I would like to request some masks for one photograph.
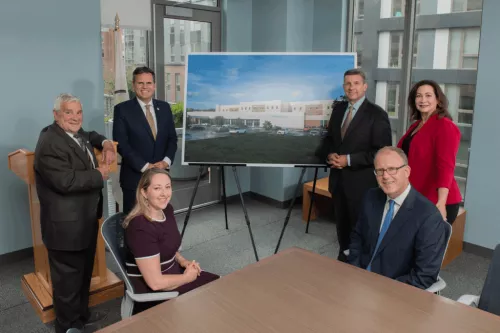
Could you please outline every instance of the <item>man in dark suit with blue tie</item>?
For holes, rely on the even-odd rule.
[[[448,241],[449,235],[446,223],[435,205],[422,195],[412,188],[409,182],[410,169],[408,165],[407,158],[403,151],[395,147],[385,147],[378,152],[375,158],[375,173],[380,188],[375,188],[368,191],[364,199],[356,226],[352,233],[348,259],[349,263],[372,272],[409,284],[422,289],[426,289],[436,282],[440,269]]]
[[[128,213],[134,207],[136,189],[142,174],[145,170],[155,167],[163,169],[169,169],[173,162],[177,147],[177,137],[172,113],[169,104],[152,98],[155,91],[155,72],[147,67],[139,67],[134,70],[132,83],[136,98],[121,103],[115,106],[113,124],[113,139],[118,142],[118,151],[122,158],[120,177],[120,183],[123,193],[123,212]]]

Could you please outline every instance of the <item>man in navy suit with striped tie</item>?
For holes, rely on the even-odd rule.
[[[440,269],[448,241],[447,226],[435,205],[410,186],[409,180],[410,170],[405,153],[397,147],[385,147],[378,151],[374,161],[376,177],[380,188],[370,189],[364,199],[356,227],[352,232],[348,260],[350,264],[422,289],[426,289],[436,282]]]
[[[114,106],[113,139],[118,142],[118,151],[122,158],[120,177],[120,183],[123,193],[123,212],[128,213],[135,204],[136,189],[142,174],[146,170],[154,167],[164,169],[169,169],[173,162],[177,147],[177,137],[172,113],[168,102],[152,99],[155,91],[155,72],[147,67],[137,67],[133,73],[133,88],[137,97]]]

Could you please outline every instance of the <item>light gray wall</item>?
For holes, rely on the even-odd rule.
[[[284,191],[283,178],[284,168],[252,167],[251,170],[251,181],[250,190],[255,193],[262,195],[281,202],[284,201]]]
[[[313,20],[312,49],[309,51],[320,52],[345,51],[345,46],[347,10],[347,0],[315,0],[313,6]]]
[[[495,144],[498,140],[498,134],[500,130],[500,113],[497,109],[498,99],[498,81],[500,45],[498,34],[500,27],[500,21],[497,14],[500,10],[500,0],[484,0],[478,67],[470,159],[465,202],[467,213],[465,241],[488,248],[492,248],[500,242],[500,216],[498,207],[500,195],[500,156]]]
[[[286,51],[291,52],[302,52],[305,50],[312,50],[313,40],[312,35],[313,37],[314,7],[314,0],[294,0],[293,3],[288,2],[286,16]]]
[[[228,0],[222,2],[223,37],[222,45],[224,51],[243,52],[250,52],[252,49],[252,20],[253,4],[252,0],[233,0],[227,1]],[[224,49],[229,46],[231,50]]]
[[[52,110],[55,97],[62,92],[70,92],[81,97],[84,109],[84,127],[104,133],[103,110],[104,105],[101,54],[100,23],[100,2],[96,0],[28,0],[26,1],[2,1],[0,13],[0,61],[3,65],[0,90],[4,93],[0,110],[0,155],[3,159],[0,168],[0,210],[2,214],[0,221],[0,255],[32,246],[31,229],[28,199],[27,185],[9,170],[7,164],[7,154],[19,148],[34,150],[40,130],[53,121]]]
[[[312,51],[333,52],[343,51],[345,42],[347,6],[346,0],[227,0],[223,4],[223,34],[224,38],[223,49],[230,52],[245,52],[250,50],[256,52],[308,52]],[[300,168],[239,168],[241,173],[242,191],[251,191],[278,201],[285,201],[292,198],[300,175]],[[227,195],[237,194],[233,176],[229,168],[226,172]],[[314,176],[314,172],[311,168],[304,177],[304,181],[311,181]],[[329,174],[321,169],[317,177],[324,177]],[[250,27],[249,21],[253,22]]]
[[[269,52],[274,51],[279,52],[286,51],[287,33],[287,0],[275,0],[271,1],[267,0],[253,0],[252,21],[252,51],[257,52]]]

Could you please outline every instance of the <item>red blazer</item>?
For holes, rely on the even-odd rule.
[[[411,142],[409,151],[408,162],[411,169],[410,178],[410,183],[415,189],[426,197],[436,205],[438,198],[438,188],[448,188],[449,192],[446,204],[456,204],[462,201],[460,190],[454,176],[456,158],[459,147],[461,133],[457,126],[449,119],[444,117],[439,120],[438,115],[432,115],[422,128],[416,133]],[[412,124],[408,130],[398,143],[397,147],[401,148],[404,140],[419,124],[420,120]]]

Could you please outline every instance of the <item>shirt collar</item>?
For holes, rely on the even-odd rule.
[[[142,109],[145,109],[146,103],[143,102],[143,101],[136,97],[137,100]],[[153,105],[152,98],[148,104],[149,105],[153,106]]]
[[[393,199],[398,206],[401,206],[405,200],[409,193],[411,189],[411,185],[409,184],[405,190],[404,192],[394,199]],[[387,196],[387,201],[391,200],[391,198]]]
[[[353,104],[353,110],[356,110],[357,111],[366,98],[366,96],[363,96],[363,97]],[[349,104],[350,106],[350,103]]]

